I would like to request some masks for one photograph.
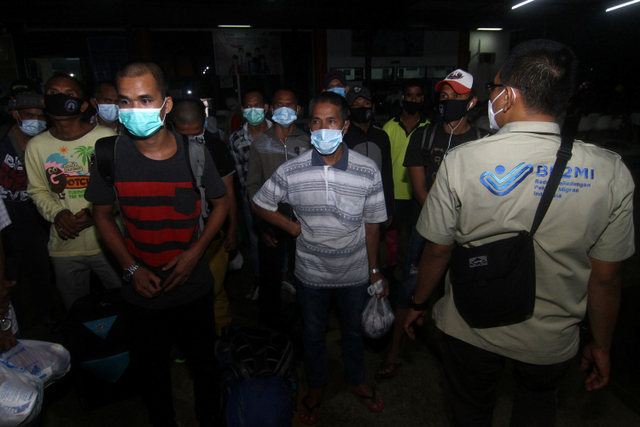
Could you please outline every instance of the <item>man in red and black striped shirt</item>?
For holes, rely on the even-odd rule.
[[[128,132],[119,138],[115,155],[114,188],[107,186],[95,166],[85,197],[94,204],[93,213],[96,225],[109,249],[114,253],[124,271],[122,291],[130,340],[132,363],[137,365],[141,378],[143,401],[149,412],[151,425],[176,427],[172,402],[169,369],[169,349],[175,339],[195,371],[194,384],[196,417],[202,426],[211,426],[217,414],[217,371],[214,354],[215,330],[212,295],[214,280],[203,254],[220,229],[228,212],[228,200],[225,187],[209,154],[205,149],[205,169],[202,179],[206,197],[214,207],[200,235],[200,196],[193,183],[181,136],[165,129],[162,123],[174,104],[167,95],[167,82],[164,72],[157,64],[147,61],[135,61],[124,66],[118,74],[117,82],[121,120]],[[113,206],[117,199],[126,226],[123,237],[113,217]]]

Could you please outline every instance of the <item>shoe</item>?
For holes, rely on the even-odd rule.
[[[282,281],[281,285],[281,289],[284,290],[288,292],[292,295],[296,295],[297,293],[297,291],[295,287],[290,283],[286,281]]]
[[[240,251],[236,251],[236,256],[231,260],[229,260],[228,265],[228,271],[231,272],[237,271],[243,268],[243,257]]]
[[[259,286],[257,285],[256,284],[254,288],[253,286],[250,291],[246,294],[245,298],[250,300],[254,301],[258,300],[259,294]]]

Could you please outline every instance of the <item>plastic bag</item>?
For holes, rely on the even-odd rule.
[[[64,347],[58,344],[54,343],[30,340],[19,340],[16,346],[0,355],[0,360],[23,369],[27,372],[42,380],[45,387],[64,376],[70,369],[70,354]]]
[[[5,427],[11,427],[24,426],[30,423],[36,419],[41,411],[42,401],[43,381],[22,369],[10,363],[0,359],[0,426]]]
[[[364,310],[361,316],[361,326],[363,334],[368,337],[374,339],[382,337],[391,327],[395,318],[392,308],[387,298],[377,298],[376,294],[382,293],[382,282],[379,281],[368,288],[368,292],[371,296],[366,303]]]

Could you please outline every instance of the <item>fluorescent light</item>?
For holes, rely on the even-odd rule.
[[[608,12],[627,6],[632,5],[632,4],[640,2],[640,0],[635,0],[622,4],[606,9],[606,12]]]
[[[512,7],[512,10],[518,8],[534,1],[535,0],[527,0],[523,2],[516,5]]]
[[[219,28],[250,28],[253,26],[249,25],[218,25]]]
[[[481,28],[477,28],[477,31],[502,31],[502,28],[496,28],[485,27]]]

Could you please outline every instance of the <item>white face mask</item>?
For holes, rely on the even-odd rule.
[[[119,109],[117,105],[113,104],[98,104],[98,113],[102,119],[106,122],[111,123],[117,120],[118,118]]]
[[[37,135],[41,133],[45,130],[46,126],[46,122],[38,120],[21,120],[22,124],[19,125],[20,130],[25,134],[32,137]]]
[[[506,86],[504,90],[492,101],[489,97],[488,104],[488,114],[490,125],[491,130],[499,130],[500,128],[495,118],[498,113],[503,112],[504,108],[496,112],[493,111],[493,103],[507,90]],[[514,102],[515,102],[517,95],[512,89],[514,96]]]

